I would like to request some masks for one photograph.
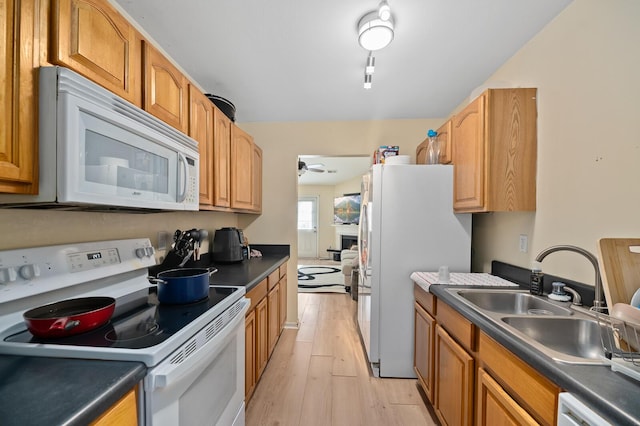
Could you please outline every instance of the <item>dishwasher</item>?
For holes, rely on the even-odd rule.
[[[607,421],[593,411],[573,395],[567,392],[561,392],[559,395],[558,414],[557,419],[557,426],[612,426],[612,424]]]

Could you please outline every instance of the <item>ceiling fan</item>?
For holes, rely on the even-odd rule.
[[[325,165],[321,163],[307,165],[304,161],[300,160],[298,160],[298,176],[304,175],[303,174],[308,171],[319,173],[323,173],[327,170],[324,169]]]

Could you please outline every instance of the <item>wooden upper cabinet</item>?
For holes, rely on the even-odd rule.
[[[230,184],[231,172],[231,136],[232,132],[231,127],[231,120],[220,110],[214,106],[214,142],[213,161],[214,175],[213,198],[213,205],[220,207],[230,207],[231,203],[231,188]]]
[[[252,137],[237,126],[232,124],[231,153],[231,208],[251,210],[254,202],[252,192],[253,178],[252,171],[252,167],[254,152],[254,145]]]
[[[521,89],[489,89],[468,105],[454,117],[451,130],[451,139],[454,168],[454,211],[459,212],[522,211],[531,211],[536,209],[536,163],[537,147],[536,124],[537,117],[536,104],[536,88],[523,88]]]
[[[451,132],[452,126],[452,119],[448,119],[442,126],[437,129],[439,145],[440,147],[440,155],[439,160],[440,164],[450,164],[452,161]]]
[[[25,1],[9,0],[0,3],[0,57],[2,61],[0,71],[0,192],[19,194],[36,194],[38,190],[38,161],[37,138],[38,134],[37,117],[37,69],[39,58],[39,26],[38,16],[39,1]]]
[[[205,96],[196,88],[192,85],[189,85],[189,136],[198,142],[200,170],[200,186],[199,201],[201,205],[211,205],[213,202],[213,184],[214,180],[213,173],[213,106],[209,99]]]
[[[188,130],[188,80],[173,64],[148,42],[143,42],[144,58],[143,64],[144,68],[144,87],[143,108],[148,112],[186,134]]]
[[[258,145],[254,144],[253,149],[252,172],[252,210],[257,212],[261,212],[262,208],[262,149]]]
[[[439,157],[439,164],[448,164],[452,162],[451,143],[451,130],[452,120],[450,119],[437,129],[437,139],[439,143],[440,154]],[[428,152],[429,138],[427,137],[424,141],[420,143],[416,149],[416,164],[428,164],[427,158]]]
[[[111,6],[107,0],[53,0],[52,13],[53,17],[52,28],[53,41],[50,57],[52,63],[72,69],[140,107],[142,90],[141,85],[141,37],[134,27]]]

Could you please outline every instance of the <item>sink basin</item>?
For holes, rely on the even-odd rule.
[[[594,363],[604,363],[604,351],[601,344],[600,329],[597,321],[584,318],[516,317],[504,317],[501,321],[553,352],[549,354],[553,358],[560,361],[579,363],[589,363],[589,359]]]
[[[458,290],[458,295],[481,309],[497,313],[516,315],[544,315],[569,316],[574,313],[569,309],[528,293],[522,291],[518,292],[501,290]]]

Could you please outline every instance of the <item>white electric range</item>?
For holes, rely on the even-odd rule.
[[[156,287],[150,285],[147,276],[149,267],[155,265],[154,250],[148,238],[71,244],[4,251],[0,251],[0,354],[133,361],[143,362],[148,369],[140,394],[139,423],[150,425],[244,424],[244,316],[249,305],[243,286],[210,286],[209,297],[201,301],[184,305],[165,305],[158,302]],[[61,300],[93,296],[108,296],[116,299],[116,308],[111,320],[105,325],[78,335],[54,339],[38,339],[28,331],[22,315],[26,310]]]

